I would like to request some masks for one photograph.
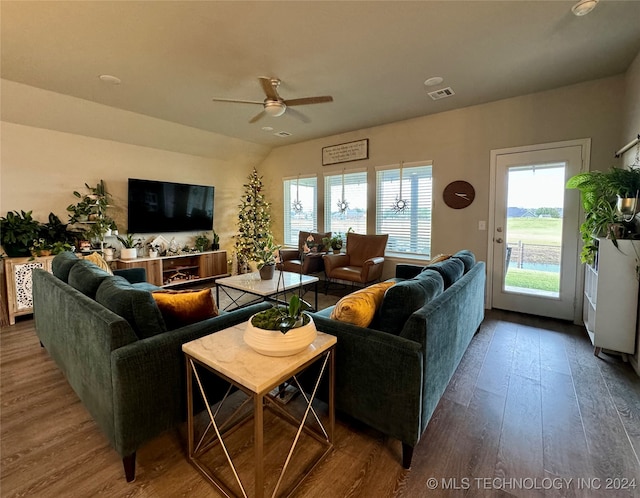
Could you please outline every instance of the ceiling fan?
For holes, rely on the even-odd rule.
[[[263,101],[257,101],[217,98],[213,98],[212,101],[252,104],[258,104],[263,106],[263,110],[251,119],[248,123],[254,123],[266,115],[277,117],[282,115],[286,112],[306,123],[309,123],[309,118],[291,107],[296,106],[332,102],[333,98],[330,96],[309,97],[285,100],[280,97],[277,90],[281,82],[278,78],[274,78],[260,77],[259,80],[266,97]]]

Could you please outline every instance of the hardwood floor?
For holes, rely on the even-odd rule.
[[[640,380],[633,370],[616,356],[594,357],[584,329],[566,323],[491,310],[469,348],[414,453],[412,470],[401,469],[401,443],[387,438],[357,422],[339,415],[336,430],[336,448],[300,486],[297,497],[546,496],[640,496]],[[39,345],[30,319],[21,319],[16,325],[0,331],[1,360],[1,497],[61,497],[130,497],[219,496],[186,460],[184,428],[164,433],[138,450],[136,482],[126,484],[119,456],[112,450],[51,359]],[[251,469],[250,460],[242,466]]]

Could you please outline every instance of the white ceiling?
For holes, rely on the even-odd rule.
[[[337,2],[257,1],[166,1],[37,2],[1,1],[1,78],[264,145],[277,146],[515,96],[623,73],[640,51],[640,1],[601,0],[593,12],[579,19],[569,12],[573,1],[341,1]],[[334,103],[295,107],[311,120],[306,124],[287,114],[278,118],[266,117],[254,124],[247,122],[262,109],[259,105],[211,102],[216,97],[263,101],[264,97],[257,79],[261,76],[281,78],[280,95],[286,99],[332,94]],[[437,101],[430,100],[426,92],[452,86],[456,96]],[[123,81],[117,87],[99,81],[99,74],[115,75]],[[426,89],[424,80],[435,75],[444,78],[443,84]],[[287,138],[273,136],[279,130],[293,134]],[[263,126],[274,127],[272,132],[262,131]]]

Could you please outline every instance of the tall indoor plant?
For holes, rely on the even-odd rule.
[[[581,260],[586,263],[593,264],[597,249],[597,245],[594,239],[598,237],[608,237],[616,247],[617,239],[616,228],[624,219],[621,211],[616,207],[622,203],[618,200],[630,197],[635,198],[640,190],[640,169],[631,169],[611,168],[608,172],[597,171],[583,172],[570,178],[565,187],[580,190],[582,203],[585,213],[585,219],[580,228],[581,237],[583,241]],[[632,232],[636,231],[631,220],[624,229]]]

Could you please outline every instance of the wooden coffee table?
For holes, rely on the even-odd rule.
[[[332,450],[335,421],[334,402],[335,347],[337,340],[335,336],[319,332],[314,342],[303,352],[291,356],[281,357],[264,356],[252,350],[242,339],[246,322],[190,342],[181,346],[186,357],[187,371],[188,430],[188,449],[190,462],[225,496],[248,496],[251,485],[246,483],[248,475],[244,475],[244,483],[232,459],[236,457],[246,460],[246,455],[237,455],[225,444],[225,439],[233,434],[238,427],[251,420],[250,413],[242,415],[237,409],[226,419],[220,415],[220,409],[233,391],[231,387],[235,386],[245,393],[248,401],[253,401],[254,449],[254,488],[256,497],[263,497],[265,492],[265,460],[264,413],[267,408],[297,428],[288,454],[283,461],[280,474],[274,486],[274,478],[268,481],[270,496],[277,496],[285,474],[293,458],[300,457],[299,453],[293,454],[303,431],[308,445],[312,441],[324,448],[323,452],[306,466],[306,472],[293,480],[294,484],[286,493],[291,494],[307,474]],[[292,381],[298,386],[306,404],[303,415],[293,414],[270,393],[287,381]],[[208,370],[229,383],[230,388],[222,400],[213,407],[209,401],[201,379],[202,370]],[[231,482],[225,483],[208,468],[203,457],[213,448],[222,448],[233,475]],[[209,423],[202,433],[196,436],[194,426],[193,391],[194,387],[200,392],[209,415]],[[323,418],[312,406],[320,381],[327,370],[329,375],[328,413]],[[298,381],[298,374],[317,362],[321,365],[311,393],[306,394]],[[281,439],[288,430],[271,435]],[[239,487],[241,493],[232,492],[231,487]]]
[[[314,309],[317,310],[318,306],[317,286],[319,279],[318,277],[290,272],[284,271],[276,271],[273,279],[267,280],[262,280],[258,272],[231,276],[217,279],[216,282],[216,297],[217,303],[220,303],[220,289],[231,299],[231,303],[224,308],[225,311],[235,305],[235,308],[243,307],[267,299],[277,301],[277,294],[287,291],[314,285],[314,292],[315,296]],[[243,296],[249,294],[257,298],[249,302],[240,304],[239,301]],[[233,298],[226,289],[232,289],[243,292],[240,296]]]

